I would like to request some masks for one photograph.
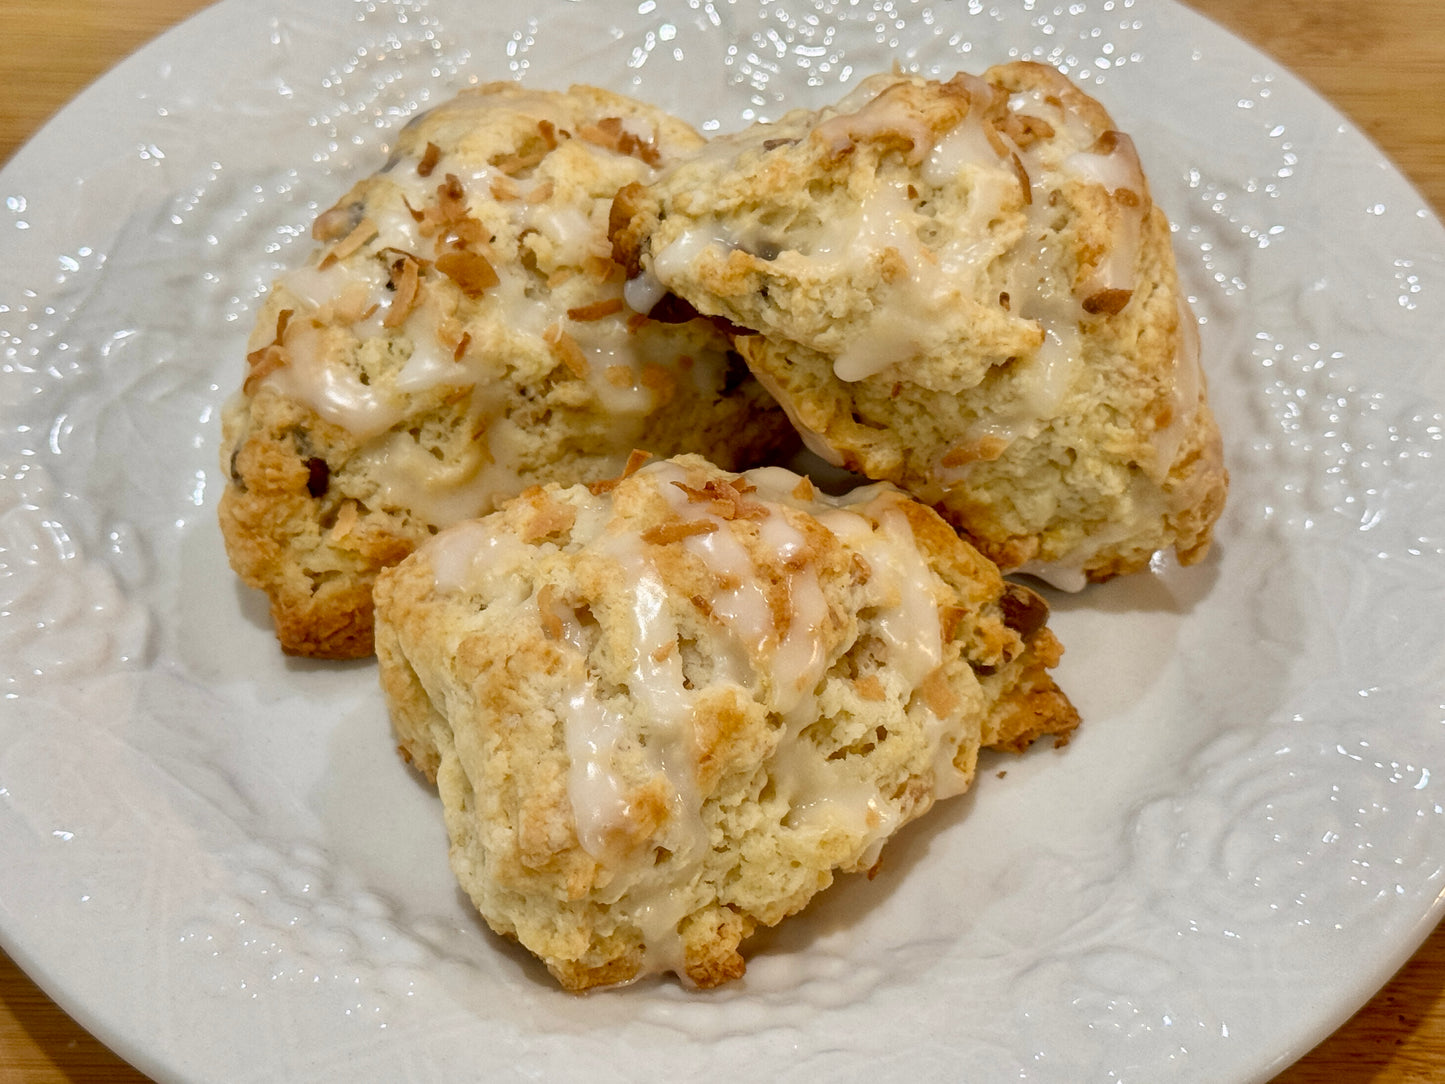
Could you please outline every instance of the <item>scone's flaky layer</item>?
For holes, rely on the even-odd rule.
[[[1152,202],[1134,147],[1099,104],[1050,67],[1016,63],[941,83],[903,74],[873,76],[834,108],[796,113],[717,140],[652,184],[622,190],[613,213],[615,251],[630,271],[629,294],[640,309],[668,291],[753,333],[737,338],[739,349],[817,452],[837,464],[900,484],[941,511],[1005,569],[1022,567],[1080,581],[1143,568],[1156,550],[1174,546],[1185,563],[1204,553],[1228,483],[1199,365],[1197,327],[1177,282],[1167,220]]]
[[[700,452],[728,465],[747,466],[782,443],[788,424],[717,331],[704,320],[662,325],[625,308],[622,270],[611,260],[607,216],[619,186],[644,181],[703,142],[689,127],[650,106],[589,87],[548,93],[499,83],[477,88],[425,114],[401,131],[392,160],[317,219],[314,232],[320,244],[310,263],[277,281],[252,336],[246,383],[225,412],[222,462],[230,477],[220,516],[233,565],[245,580],[269,593],[278,636],[286,651],[344,658],[371,653],[371,579],[442,525],[486,512],[531,484],[547,480],[586,481],[617,475],[632,448]]]
[[[1037,595],[1005,584],[995,569],[934,513],[885,485],[830,499],[781,467],[731,474],[692,456],[647,465],[612,485],[535,488],[491,516],[450,527],[377,581],[377,650],[400,749],[441,789],[454,871],[490,925],[538,954],[563,986],[580,990],[670,969],[705,987],[738,977],[745,967],[737,946],[755,929],[794,914],[841,871],[871,869],[892,832],[971,783],[980,746],[1022,747],[1041,734],[1067,735],[1078,717],[1046,673],[1061,653]]]

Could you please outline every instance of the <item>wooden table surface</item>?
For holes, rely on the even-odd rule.
[[[1387,3],[1333,0],[1192,0],[1191,5],[1276,57],[1318,89],[1383,146],[1439,213],[1445,213],[1445,39],[1445,0],[1391,0]],[[67,99],[133,49],[205,5],[204,0],[0,0],[0,102],[0,164]],[[1277,1078],[1276,1084],[1391,1084],[1445,1080],[1445,926],[1440,927],[1389,985],[1332,1036]],[[71,1020],[6,957],[0,953],[0,1084],[54,1084],[65,1081],[117,1084],[146,1080]]]

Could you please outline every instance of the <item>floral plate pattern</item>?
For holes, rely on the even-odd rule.
[[[123,1055],[160,1080],[421,1080],[484,1075],[623,1081],[645,1074],[778,1079],[1262,1080],[1309,1048],[1381,985],[1441,916],[1445,774],[1445,479],[1442,475],[1445,231],[1374,147],[1279,66],[1168,0],[857,0],[542,0],[524,7],[457,0],[224,0],[133,57],[76,100],[0,173],[0,839],[0,941],[58,1000]],[[893,842],[879,878],[843,880],[803,916],[758,938],[744,982],[704,995],[663,980],[583,998],[561,994],[527,957],[488,934],[452,882],[436,799],[395,757],[372,665],[287,661],[276,651],[262,602],[233,582],[216,530],[218,408],[240,379],[246,334],[270,279],[305,254],[311,217],[382,160],[405,118],[472,82],[515,77],[541,87],[588,81],[655,101],[711,133],[835,99],[865,74],[894,65],[944,75],[1019,56],[1055,64],[1103,100],[1138,143],[1203,324],[1205,363],[1234,481],[1211,559],[1051,598],[1067,655],[1059,674],[1087,721],[1069,747],[985,761],[976,787]]]

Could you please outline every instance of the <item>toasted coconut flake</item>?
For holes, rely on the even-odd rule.
[[[940,465],[949,469],[957,469],[977,461],[994,461],[1008,448],[1008,440],[997,436],[983,436],[970,441],[965,441],[950,448],[940,459]]]
[[[626,156],[638,158],[649,166],[656,167],[661,164],[661,154],[654,140],[642,140],[626,129],[621,117],[605,117],[595,124],[579,128],[577,136],[587,142]]]
[[[444,223],[451,224],[462,220],[468,217],[468,209],[465,190],[459,178],[455,174],[447,173],[443,183],[437,187],[438,210]]]
[[[291,321],[294,315],[294,309],[282,309],[278,314],[277,318],[274,344],[278,346],[282,345]]]
[[[609,283],[620,284],[626,280],[625,270],[609,256],[590,255],[585,258],[582,267],[583,272],[593,281],[600,285]]]
[[[489,289],[499,284],[500,280],[492,266],[483,255],[467,250],[447,252],[436,259],[436,268],[457,284],[464,294],[471,299],[479,298]]]
[[[714,479],[708,481],[700,488],[677,481],[671,483],[686,494],[691,503],[708,503],[708,511],[725,520],[765,518],[769,514],[766,506],[756,501],[746,500],[747,494],[754,492],[756,488],[742,481],[734,482]]]
[[[527,203],[535,205],[544,203],[550,200],[555,193],[555,183],[548,177],[536,185],[525,197]]]
[[[1055,138],[1055,128],[1046,120],[1029,114],[1010,114],[1009,134],[1020,150],[1027,150],[1038,142]]]
[[[1010,152],[1009,157],[1010,163],[1019,181],[1024,204],[1031,206],[1033,202],[1032,187],[1032,180],[1018,154]]]
[[[452,224],[446,239],[459,248],[473,248],[486,253],[490,253],[490,239],[487,230],[480,220],[469,217]]]
[[[352,230],[329,251],[320,262],[319,267],[324,269],[339,261],[348,258],[379,233],[378,226],[368,218],[363,217]]]
[[[576,509],[568,504],[552,500],[541,487],[534,487],[524,494],[533,513],[524,525],[521,535],[522,540],[530,544],[539,542],[548,537],[570,529],[576,521]]]
[[[284,348],[284,337],[296,310],[290,309],[283,309],[278,312],[275,333],[272,343],[251,352],[247,356],[248,372],[243,384],[243,394],[249,395],[253,394],[257,386],[273,372],[289,363],[289,356]]]
[[[807,476],[800,476],[799,481],[792,491],[792,496],[801,502],[809,502],[814,500],[816,496],[815,486]]]
[[[1108,288],[1094,293],[1083,301],[1082,308],[1089,314],[1114,316],[1121,312],[1128,304],[1132,297],[1132,289]]]
[[[313,223],[312,232],[313,239],[320,242],[333,242],[343,237],[354,228],[361,212],[361,204],[356,202],[344,204],[339,203],[319,215]]]
[[[391,264],[391,280],[395,289],[395,296],[391,305],[382,322],[384,328],[394,329],[404,324],[415,307],[420,293],[420,266],[417,260],[409,254],[403,254]]]
[[[514,153],[500,156],[491,163],[502,173],[511,177],[515,177],[519,174],[536,167],[550,152],[552,148],[544,145],[526,153]]]
[[[713,533],[719,525],[713,520],[694,520],[692,521],[673,521],[652,526],[641,532],[640,536],[643,541],[655,545],[665,545],[694,536]]]
[[[243,384],[243,394],[252,395],[261,382],[272,373],[289,363],[289,357],[283,348],[272,345],[253,352],[247,358],[250,368]]]
[[[1005,142],[994,123],[985,122],[981,125],[987,142],[997,157],[1001,159],[1006,157],[1010,154],[1011,150]]]
[[[586,379],[590,371],[590,366],[584,353],[574,339],[561,328],[559,324],[553,323],[543,333],[543,339],[551,349],[552,354],[578,379]]]
[[[640,470],[652,456],[649,452],[637,449],[633,449],[630,453],[623,470],[621,478],[625,479]]]
[[[521,198],[521,189],[514,180],[504,175],[497,175],[492,178],[490,184],[490,193],[493,199],[499,202],[507,202]]]
[[[441,151],[439,146],[433,142],[428,142],[423,156],[416,168],[418,175],[424,178],[430,177],[441,157]]]
[[[599,496],[612,490],[622,481],[634,474],[651,458],[652,454],[635,448],[630,453],[619,478],[604,480],[590,484],[588,488],[593,495]]]
[[[599,320],[622,311],[624,307],[623,299],[618,297],[596,301],[583,306],[568,309],[567,315],[572,320],[582,322]]]
[[[464,332],[461,336],[453,350],[453,356],[455,361],[460,362],[464,357],[471,342],[472,337],[470,332]]]
[[[342,503],[339,509],[336,521],[329,533],[330,541],[337,542],[349,535],[359,522],[359,511],[357,502],[351,498]]]

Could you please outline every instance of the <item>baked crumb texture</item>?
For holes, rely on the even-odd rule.
[[[222,464],[229,478],[219,514],[232,564],[244,581],[267,592],[280,645],[290,653],[339,659],[372,652],[372,583],[378,569],[398,561],[441,526],[483,513],[539,481],[592,481],[616,475],[635,446],[666,454],[693,450],[731,467],[755,464],[793,439],[785,418],[753,380],[725,337],[706,319],[659,323],[626,308],[623,271],[611,258],[607,216],[619,187],[654,180],[660,170],[704,143],[688,126],[646,105],[590,87],[543,93],[508,83],[478,87],[420,117],[399,134],[392,159],[314,222],[316,249],[309,263],[277,280],[251,336],[245,381],[224,412]]]
[[[741,941],[799,910],[840,871],[874,871],[884,842],[903,825],[971,784],[980,747],[1021,749],[1043,734],[1065,740],[1078,716],[1047,673],[1061,655],[1039,596],[1003,580],[995,567],[932,511],[883,483],[838,498],[819,495],[808,480],[776,466],[735,474],[688,455],[641,465],[612,483],[531,488],[495,513],[445,530],[376,581],[377,653],[401,753],[441,791],[455,874],[493,930],[522,942],[570,991],[612,985],[668,970],[703,988],[742,976]]]
[[[1145,568],[1156,551],[1172,547],[1185,565],[1204,555],[1228,488],[1218,431],[1207,402],[1196,322],[1177,281],[1168,221],[1152,201],[1134,146],[1101,106],[1051,67],[1020,61],[942,82],[898,73],[873,76],[833,108],[797,113],[715,140],[652,183],[621,190],[612,214],[615,256],[629,271],[628,295],[640,309],[671,294],[736,326],[738,350],[790,414],[812,449],[834,464],[898,484],[934,506],[1006,570],[1032,571],[1067,587]]]

